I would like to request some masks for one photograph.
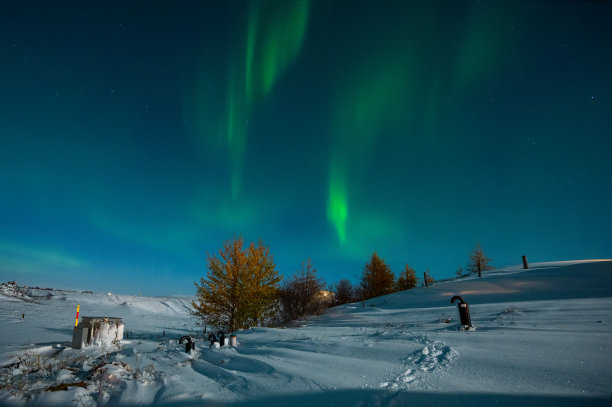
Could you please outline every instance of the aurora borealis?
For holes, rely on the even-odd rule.
[[[218,250],[225,240],[241,234],[248,240],[264,239],[281,273],[291,275],[309,257],[326,282],[357,278],[374,250],[398,273],[409,263],[420,274],[428,268],[435,278],[452,277],[478,241],[497,266],[519,264],[523,254],[532,262],[612,257],[612,41],[612,2],[547,1],[276,1],[82,2],[14,2],[0,6],[0,280],[48,286],[153,295],[193,293],[193,285],[205,272],[206,253]]]

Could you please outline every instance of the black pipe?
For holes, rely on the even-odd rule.
[[[191,336],[184,336],[180,338],[179,343],[180,344],[182,344],[185,339],[187,341],[185,345],[185,352],[188,353],[192,350],[196,349],[195,348],[195,344],[192,340]]]
[[[225,336],[223,332],[224,331],[218,331],[217,336],[218,341],[220,345],[220,346],[224,346],[225,342]]]
[[[214,333],[211,333],[208,338],[209,342],[210,342],[210,346],[213,346],[215,341],[217,341],[217,338]]]
[[[460,302],[457,304],[458,308],[459,316],[461,324],[466,330],[472,327],[470,315],[469,310],[469,305],[465,302],[461,296],[455,296],[451,298],[451,303],[453,303],[457,300]]]
[[[461,296],[454,296],[453,298],[452,296],[451,303],[453,303],[457,300],[461,301],[458,303],[460,304],[465,303],[465,302]]]

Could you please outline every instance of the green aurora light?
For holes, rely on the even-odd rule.
[[[134,281],[149,279],[154,294],[187,293],[203,271],[206,254],[234,235],[267,242],[282,273],[289,275],[309,256],[328,283],[356,276],[374,250],[397,272],[408,263],[418,270],[430,269],[437,279],[451,276],[478,240],[500,266],[513,264],[525,253],[534,261],[610,256],[611,140],[612,51],[610,41],[612,2],[517,2],[397,1],[291,0],[200,2],[152,2],[146,5],[131,1],[113,9],[89,3],[76,7],[16,2],[0,15],[3,44],[0,150],[0,271],[7,279],[49,285],[78,270],[89,283],[126,282],[126,292]]]
[[[240,64],[231,68],[228,80],[227,135],[227,146],[231,163],[232,176],[231,187],[232,199],[237,199],[242,181],[244,156],[247,146],[249,117],[256,104],[270,93],[278,79],[298,55],[306,32],[310,1],[305,0],[296,2],[275,1],[272,8],[270,2],[257,1],[251,2],[246,38],[237,45],[237,55],[244,55],[243,59],[236,58]]]

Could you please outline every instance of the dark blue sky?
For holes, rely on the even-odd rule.
[[[241,234],[247,240],[264,239],[282,275],[292,275],[308,257],[328,283],[344,278],[356,280],[374,250],[399,274],[406,263],[439,279],[452,276],[478,241],[497,266],[518,264],[523,253],[532,261],[612,257],[612,159],[612,2],[565,1],[381,1],[279,1],[160,2],[4,2],[0,8],[0,279],[28,284],[152,295],[194,293],[193,283],[206,273],[206,254],[216,252],[226,240]]]

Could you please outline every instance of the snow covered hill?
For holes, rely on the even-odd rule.
[[[120,406],[153,405],[181,406],[254,405],[449,406],[459,403],[506,406],[608,406],[612,401],[612,261],[584,261],[533,264],[528,271],[516,267],[490,272],[484,277],[450,281],[328,310],[324,315],[299,322],[299,327],[288,329],[255,328],[238,333],[238,347],[209,348],[201,328],[190,314],[190,297],[151,298],[44,289],[24,289],[14,285],[0,290],[0,405],[81,406]],[[73,350],[70,345],[77,303],[81,305],[81,316],[98,315],[123,317],[127,336],[119,345]],[[453,295],[461,295],[469,304],[475,330],[458,331],[457,306],[449,303]],[[196,335],[196,350],[188,354],[177,340],[182,335]]]

